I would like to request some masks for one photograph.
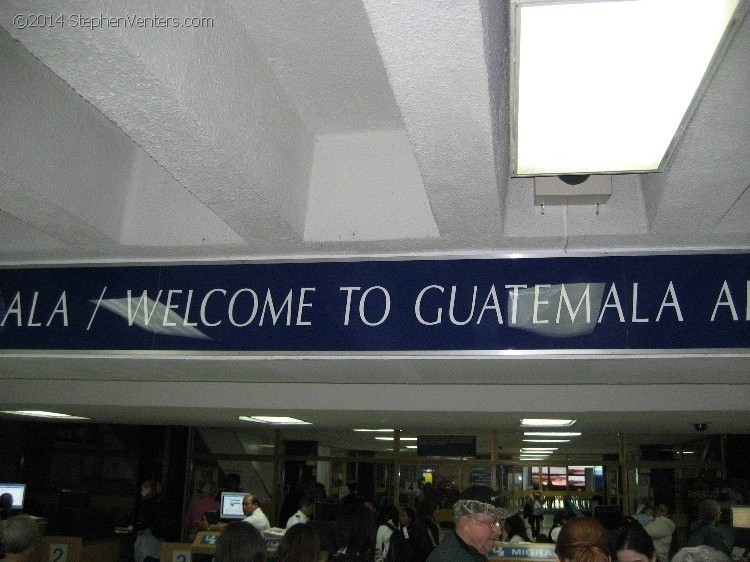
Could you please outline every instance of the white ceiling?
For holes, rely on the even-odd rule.
[[[489,0],[436,0],[431,2],[363,0],[176,2],[154,5],[146,1],[3,0],[0,4],[0,263],[13,267],[53,263],[167,263],[178,260],[332,259],[345,257],[529,255],[544,256],[646,252],[748,251],[750,240],[750,18],[744,17],[664,172],[614,176],[612,198],[597,210],[588,206],[534,207],[533,179],[509,176],[508,3]],[[602,435],[615,452],[617,432],[673,434],[690,433],[694,422],[709,421],[709,432],[750,433],[750,352],[730,353],[599,355],[594,354],[435,356],[111,355],[0,352],[1,408],[44,407],[90,416],[96,421],[233,426],[238,413],[296,413],[323,429],[386,424],[417,430],[497,429],[510,442],[516,438],[519,414],[571,414],[590,435]],[[211,19],[213,24],[195,28],[113,25],[103,28],[81,27],[81,16],[154,16]],[[53,21],[24,29],[19,16],[51,14]]]

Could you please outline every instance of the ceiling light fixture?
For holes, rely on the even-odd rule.
[[[361,428],[357,429],[353,429],[353,431],[358,432],[370,432],[387,433],[391,433],[395,430],[393,429],[368,429]]]
[[[419,439],[416,437],[402,437],[401,436],[400,441],[416,441]],[[392,441],[395,439],[392,437],[375,437],[376,440],[387,441]]]
[[[567,443],[571,441],[570,439],[523,439],[523,442],[536,443]]]
[[[521,423],[521,427],[569,427],[575,424],[577,420],[567,419],[548,419],[528,418],[520,419]]]
[[[542,453],[551,453],[559,449],[556,447],[543,448],[539,447],[532,447],[530,448],[521,448],[520,451],[522,453],[531,453],[535,454]]]
[[[511,22],[514,63],[511,70],[513,173],[520,176],[641,172],[658,171],[663,168],[728,42],[747,8],[747,3],[736,0],[668,0],[654,1],[513,0]]]
[[[311,422],[308,422],[294,418],[281,416],[239,416],[239,420],[276,425],[311,425]]]
[[[46,411],[24,410],[19,410],[17,411],[2,411],[2,413],[21,416],[36,417],[50,419],[73,419],[80,420],[91,419],[86,417]]]
[[[555,432],[551,431],[547,432],[543,431],[532,431],[530,432],[524,432],[524,436],[554,437],[573,437],[580,436],[582,432]]]

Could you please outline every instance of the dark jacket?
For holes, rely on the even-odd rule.
[[[724,541],[714,521],[704,520],[699,520],[691,525],[690,530],[690,534],[687,543],[688,547],[704,545],[712,547],[729,555],[729,547]]]
[[[427,562],[486,562],[487,557],[465,542],[454,533],[448,533],[445,538],[432,552],[428,557]]]
[[[164,518],[163,507],[158,496],[154,494],[143,497],[137,513],[136,520],[133,527],[136,532],[151,528],[151,533],[158,538],[163,538],[164,532]]]

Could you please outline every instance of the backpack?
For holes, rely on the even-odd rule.
[[[379,559],[383,561],[387,560],[387,556],[390,549],[390,540],[395,532],[398,530],[397,526],[393,524],[389,519],[385,524],[392,532],[388,540],[384,545],[382,550],[383,550]]]
[[[406,537],[403,528],[399,528],[393,532],[390,539],[388,551],[385,558],[385,562],[411,562],[421,560],[415,542],[412,537],[408,535],[408,530]]]

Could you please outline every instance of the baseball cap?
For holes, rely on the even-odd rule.
[[[488,514],[502,520],[507,518],[516,513],[516,511],[503,506],[501,500],[499,493],[489,487],[480,485],[472,485],[463,490],[454,504],[452,510],[454,518],[455,517],[477,514]]]

